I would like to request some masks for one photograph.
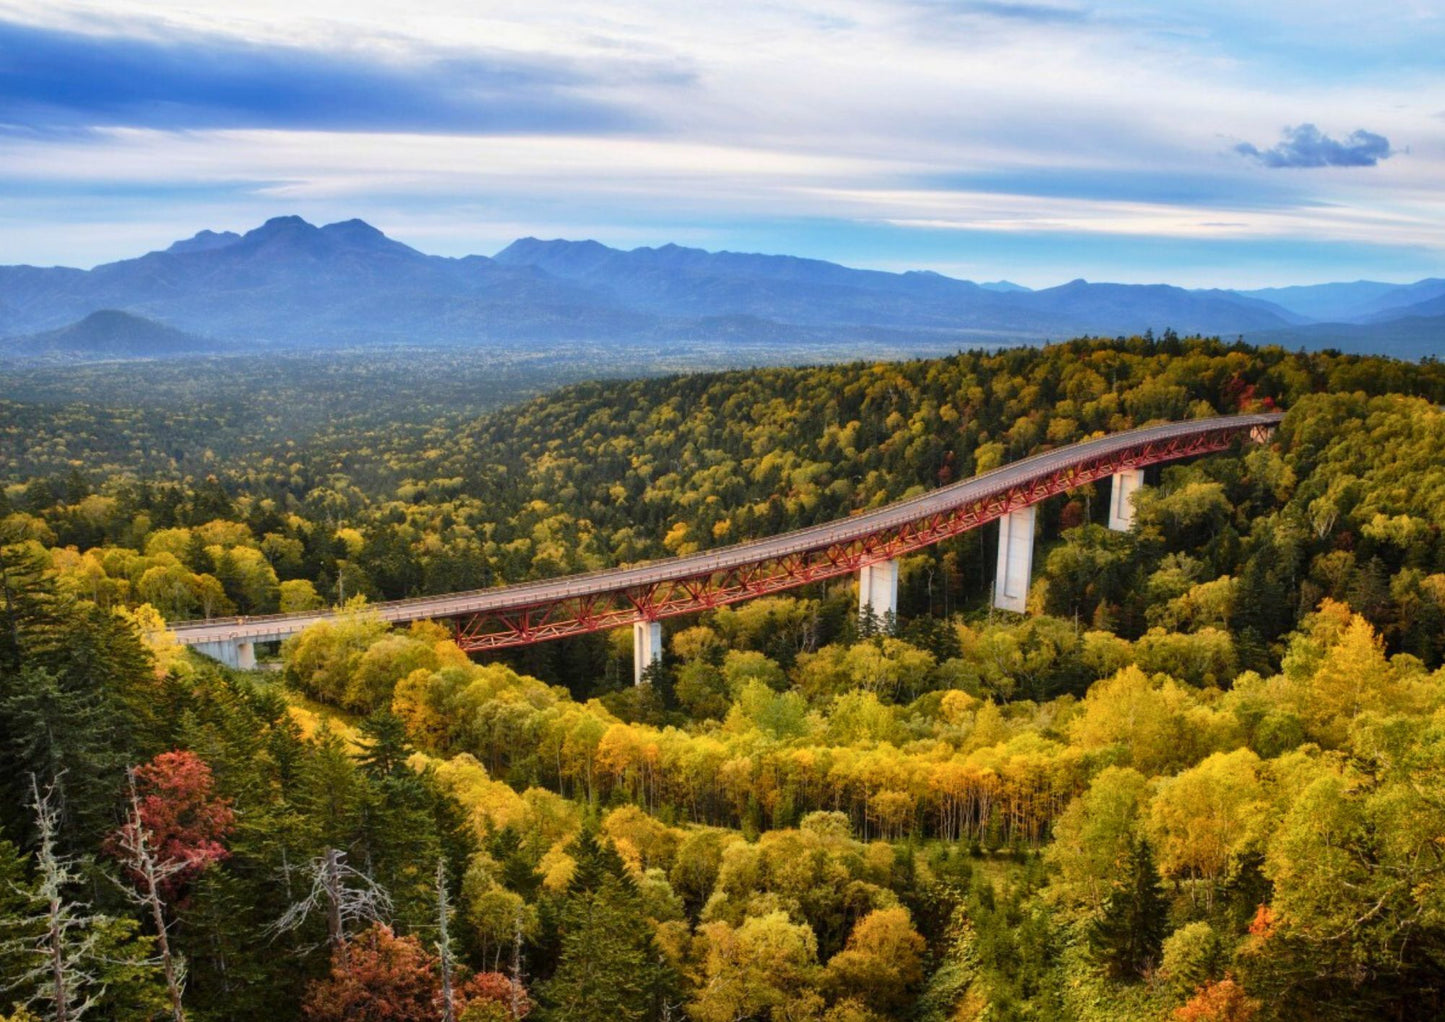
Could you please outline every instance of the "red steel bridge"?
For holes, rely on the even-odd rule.
[[[1003,518],[995,604],[1021,610],[1031,564],[1034,505],[1054,495],[1112,476],[1111,527],[1127,529],[1133,514],[1128,499],[1147,466],[1229,449],[1237,440],[1265,441],[1283,416],[1277,412],[1191,420],[1135,429],[1041,453],[959,482],[846,519],[692,555],[548,580],[373,604],[368,609],[394,624],[426,619],[451,622],[458,644],[467,651],[500,649],[631,625],[636,627],[638,673],[661,654],[661,620],[854,573],[863,580],[859,603],[880,612],[896,610],[897,558]],[[178,639],[234,667],[254,666],[254,643],[281,640],[336,612],[316,612],[180,622],[171,626]]]

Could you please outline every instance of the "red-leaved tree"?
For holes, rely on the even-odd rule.
[[[312,1022],[434,1022],[439,1018],[442,997],[437,959],[413,936],[396,936],[388,926],[376,924],[353,937],[333,952],[329,976],[310,984],[303,1006],[306,1018]],[[482,973],[460,984],[455,994],[457,1017],[523,1018],[530,1010],[530,1002],[520,989],[514,999],[511,979],[498,973]],[[517,1016],[511,1011],[514,1001],[520,1006]],[[468,1011],[472,1009],[495,1008],[495,1012]]]
[[[224,840],[233,828],[234,814],[228,800],[214,795],[214,780],[209,765],[192,751],[182,750],[162,753],[133,770],[139,818],[156,861],[167,869],[158,893],[168,902],[173,902],[181,889],[209,866],[229,856]],[[109,844],[112,852],[134,843],[134,821],[129,821]]]
[[[305,1016],[314,1022],[429,1022],[437,1017],[434,1006],[438,993],[438,982],[430,957],[414,936],[396,937],[388,926],[376,924],[352,938],[333,952],[329,976],[310,985],[303,1005]]]
[[[501,972],[484,972],[475,974],[460,985],[456,995],[457,1015],[464,1022],[476,1020],[487,1022],[491,1019],[501,1019],[508,1020],[525,1018],[530,1012],[532,1006],[525,989]]]
[[[1198,988],[1193,998],[1173,1013],[1177,1022],[1251,1022],[1260,1008],[1260,1002],[1248,997],[1242,987],[1230,976],[1221,980],[1207,983]]]

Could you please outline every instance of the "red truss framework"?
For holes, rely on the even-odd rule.
[[[554,597],[452,618],[458,644],[466,651],[502,649],[698,612],[856,572],[863,566],[910,554],[1036,503],[1122,471],[1224,450],[1243,434],[1262,442],[1274,428],[1273,422],[1237,423],[1180,436],[1141,440],[1138,444],[1008,481],[981,496],[961,497],[956,506],[934,507],[916,517],[839,541],[775,555],[760,551],[758,559],[679,577],[671,577],[572,596]]]

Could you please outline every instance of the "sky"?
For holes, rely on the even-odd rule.
[[[203,229],[247,231],[272,216],[298,214],[317,224],[360,217],[423,252],[490,255],[518,236],[592,238],[620,248],[675,243],[713,249],[794,254],[884,270],[929,269],[963,278],[1046,287],[1074,279],[1244,288],[1358,279],[1408,281],[1445,271],[1445,0],[1395,0],[1382,7],[1351,0],[1178,0],[1169,4],[1064,0],[731,0],[726,5],[654,0],[408,0],[0,0],[0,263],[89,266],[154,250]]]

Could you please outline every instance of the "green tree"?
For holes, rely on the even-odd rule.
[[[1151,850],[1147,842],[1136,841],[1115,887],[1108,897],[1098,918],[1090,923],[1087,930],[1088,945],[1092,954],[1110,976],[1120,979],[1133,979],[1143,976],[1158,963],[1164,936],[1167,931],[1167,905]]]
[[[661,1018],[663,1006],[677,1002],[673,978],[653,940],[651,927],[643,913],[637,889],[612,845],[600,843],[594,829],[585,826],[569,849],[576,863],[560,915],[560,946],[555,974],[539,990],[543,1018],[576,1022],[637,1022]]]

